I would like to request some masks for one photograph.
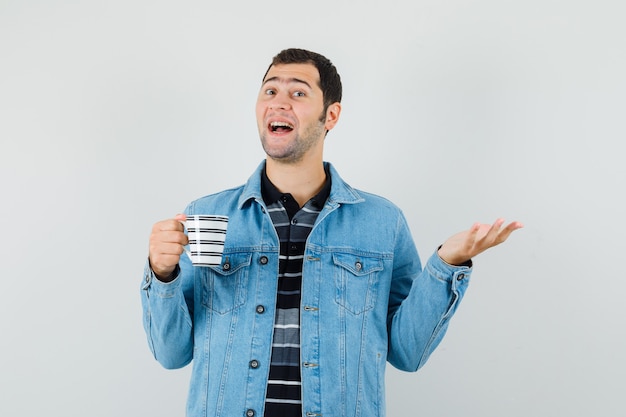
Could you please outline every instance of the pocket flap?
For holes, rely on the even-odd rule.
[[[219,266],[212,267],[215,271],[221,275],[226,276],[231,275],[235,273],[242,268],[247,267],[251,264],[252,253],[225,253],[223,256],[223,260],[221,265]]]
[[[333,253],[333,260],[334,264],[343,268],[349,271],[356,276],[361,276],[369,274],[373,272],[383,270],[383,263],[381,259],[369,256],[365,256],[348,253]]]

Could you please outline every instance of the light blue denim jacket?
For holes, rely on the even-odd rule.
[[[330,195],[307,240],[303,264],[301,311],[301,360],[303,415],[331,417],[381,417],[385,415],[384,374],[387,361],[401,370],[415,371],[423,365],[442,338],[468,284],[471,268],[450,266],[433,253],[423,270],[405,218],[397,207],[383,198],[350,188],[329,164],[332,182]],[[222,265],[217,267],[193,267],[186,256],[181,257],[179,275],[170,283],[159,282],[147,264],[142,285],[143,320],[150,347],[157,361],[167,368],[179,368],[193,362],[187,409],[187,417],[262,417],[270,362],[277,289],[279,241],[261,195],[261,177],[262,163],[245,185],[196,200],[187,207],[186,214],[216,214],[230,216]]]

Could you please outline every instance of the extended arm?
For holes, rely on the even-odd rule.
[[[402,370],[415,371],[423,365],[445,335],[450,319],[455,312],[467,288],[472,270],[470,261],[473,257],[489,248],[505,241],[513,231],[522,227],[521,223],[514,222],[502,229],[503,220],[498,220],[492,226],[475,224],[470,230],[456,234],[445,242],[430,258],[421,272],[413,241],[403,219],[401,219],[398,235],[398,242],[394,259],[394,275],[390,292],[388,325],[389,337],[389,350],[388,359],[391,364]]]

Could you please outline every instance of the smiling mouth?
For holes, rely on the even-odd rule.
[[[294,126],[286,122],[270,122],[269,127],[270,131],[274,133],[286,133],[292,131],[294,128]]]

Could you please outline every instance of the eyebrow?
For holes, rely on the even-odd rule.
[[[302,84],[306,85],[309,89],[312,89],[311,85],[307,82],[303,80],[296,78],[288,78],[286,79],[281,77],[275,76],[264,80],[264,81],[262,85],[263,86],[269,82],[276,81],[283,83],[295,83]]]

